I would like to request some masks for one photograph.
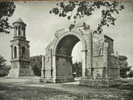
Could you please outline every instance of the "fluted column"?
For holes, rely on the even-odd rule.
[[[11,46],[11,59],[13,59],[13,46]]]
[[[19,51],[19,46],[16,46],[17,54],[17,55],[18,60],[20,56]]]
[[[44,78],[45,77],[44,74],[45,67],[44,69],[45,65],[44,60],[44,56],[43,55],[41,56],[42,60],[42,64],[41,73],[41,77]]]
[[[55,84],[56,80],[56,56],[54,54],[52,58],[53,60],[53,81]]]
[[[87,50],[82,50],[82,77],[85,78],[86,67],[87,61]]]

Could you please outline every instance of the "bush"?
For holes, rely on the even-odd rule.
[[[133,77],[133,70],[131,70],[128,75],[128,77]]]
[[[10,68],[11,67],[6,65],[6,60],[4,59],[5,58],[0,55],[0,77],[2,77],[8,75]]]
[[[42,63],[41,56],[34,56],[30,58],[30,64],[35,75],[37,76],[41,76],[41,71]]]
[[[6,66],[8,65],[5,66],[0,68],[0,77],[3,77],[8,75],[10,68],[10,66]]]
[[[75,73],[76,73],[75,77],[79,77],[82,76],[82,63],[81,62],[77,63],[77,62],[73,64],[72,68],[72,72]]]

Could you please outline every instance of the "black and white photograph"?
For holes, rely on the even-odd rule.
[[[43,0],[20,0],[16,1],[10,0],[4,0],[0,2],[0,100],[133,100],[133,30],[133,0],[61,0]]]

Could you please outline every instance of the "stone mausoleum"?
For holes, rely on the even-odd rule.
[[[30,66],[30,50],[29,41],[27,41],[25,32],[26,30],[26,25],[20,17],[18,20],[17,20],[13,23],[14,29],[14,35],[13,40],[9,41],[11,42],[11,69],[8,76],[11,77],[17,78],[21,76],[29,76],[33,74],[31,69]]]

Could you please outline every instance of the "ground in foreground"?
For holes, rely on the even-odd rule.
[[[78,84],[62,84],[64,83],[57,84],[39,83],[34,83],[34,84],[22,82],[0,82],[0,100],[133,100],[133,90],[122,89],[114,88],[98,88],[100,89],[91,88],[83,86],[79,86]]]

